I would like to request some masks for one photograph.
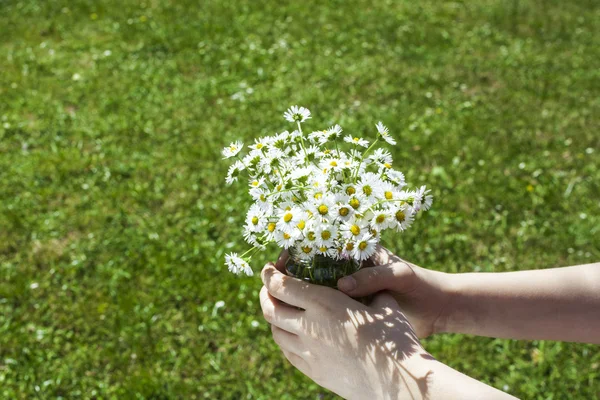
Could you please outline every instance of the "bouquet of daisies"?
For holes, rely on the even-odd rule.
[[[342,136],[342,129],[339,125],[305,134],[302,128],[304,122],[311,118],[310,111],[303,107],[293,106],[284,113],[284,118],[295,125],[295,130],[258,138],[248,147],[250,151],[243,158],[240,153],[244,146],[240,141],[232,143],[222,151],[224,158],[237,158],[227,172],[226,183],[231,184],[243,177],[247,180],[252,201],[246,215],[243,237],[252,247],[241,255],[234,253],[226,255],[226,264],[231,272],[252,275],[249,259],[258,251],[264,249],[267,244],[274,242],[279,246],[294,252],[298,257],[307,259],[323,256],[336,260],[366,260],[373,254],[382,232],[388,229],[403,231],[411,226],[417,212],[431,208],[432,198],[425,186],[415,190],[407,189],[404,174],[393,168],[392,155],[385,149],[376,147],[377,143],[396,144],[387,127],[380,122],[376,124],[375,140],[370,144],[368,140],[350,135]]]

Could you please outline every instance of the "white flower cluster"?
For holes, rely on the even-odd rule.
[[[247,156],[240,156],[243,145],[240,141],[231,144],[222,151],[224,158],[238,158],[229,169],[226,179],[227,185],[237,181],[243,174],[248,176],[249,193],[253,200],[246,216],[243,238],[254,247],[240,256],[234,253],[226,256],[226,264],[232,272],[253,275],[248,261],[256,251],[264,249],[267,244],[273,242],[286,249],[293,247],[297,255],[309,259],[318,254],[337,259],[365,260],[373,254],[382,232],[387,229],[404,230],[411,226],[417,212],[431,208],[432,197],[424,187],[408,191],[403,173],[392,167],[393,160],[389,151],[374,146],[381,140],[393,146],[396,142],[382,122],[376,124],[377,137],[372,144],[362,138],[349,135],[340,140],[342,129],[339,125],[307,134],[302,132],[302,123],[310,118],[310,111],[303,107],[293,106],[284,113],[284,119],[297,124],[296,130],[255,139]],[[341,145],[351,147],[344,152]]]

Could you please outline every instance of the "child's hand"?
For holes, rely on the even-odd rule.
[[[276,269],[272,263],[263,268],[262,277],[264,285],[260,294],[261,304],[266,320],[272,324],[273,338],[293,365],[318,384],[346,398],[401,398],[400,393],[418,393],[426,390],[432,363],[438,364],[422,347],[411,327],[392,296],[381,292],[368,307],[336,290],[322,286],[313,285],[285,275]]]
[[[345,293],[353,297],[365,296],[387,289],[395,299],[420,338],[426,337],[434,333],[443,331],[446,318],[445,312],[449,303],[448,286],[450,281],[445,278],[446,274],[421,268],[403,260],[383,247],[379,246],[377,250],[368,263],[373,267],[362,269],[349,277],[342,278],[338,282],[338,288]]]

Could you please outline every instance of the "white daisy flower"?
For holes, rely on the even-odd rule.
[[[368,233],[362,235],[355,240],[355,244],[352,253],[352,257],[360,262],[369,258],[375,253],[377,242],[375,238]]]
[[[433,197],[430,193],[430,190],[426,190],[426,186],[421,186],[416,192],[417,195],[419,199],[420,207],[415,211],[420,211],[418,210],[422,209],[425,211],[429,210],[431,206],[433,201]]]
[[[267,214],[271,214],[273,207],[273,201],[277,199],[277,196],[273,196],[269,191],[263,188],[252,188],[249,192],[256,204]]]
[[[246,275],[251,276],[253,275],[253,271],[247,262],[242,258],[237,255],[237,253],[231,253],[225,256],[225,263],[230,271],[236,274],[240,274],[242,272],[246,273]]]
[[[338,259],[338,250],[333,247],[321,246],[316,249],[316,253],[333,259]]]
[[[303,122],[306,120],[311,118],[311,114],[309,110],[305,107],[291,106],[284,114],[285,119],[290,122],[297,122],[295,121]]]
[[[275,240],[276,228],[276,221],[271,220],[270,222],[269,220],[264,231],[263,232],[265,236],[265,240],[268,242],[274,241]]]
[[[313,141],[318,143],[322,145],[329,141],[333,137],[337,137],[341,134],[342,130],[341,126],[337,125],[333,126],[326,130],[320,131],[315,131],[309,134],[309,138]]]
[[[238,160],[233,164],[229,167],[227,175],[225,180],[228,185],[229,185],[238,180],[241,171],[245,170],[245,165],[240,161]]]
[[[370,219],[370,227],[378,232],[394,227],[396,223],[393,214],[389,210],[383,209],[382,210],[374,211],[372,216]]]
[[[232,143],[227,147],[223,148],[222,153],[222,154],[225,159],[230,158],[235,156],[241,151],[243,147],[243,143],[241,141],[237,141]]]
[[[327,247],[332,247],[335,239],[337,239],[338,232],[335,224],[321,224],[317,226],[315,234],[316,234],[316,244],[320,247],[326,246]]]
[[[357,214],[363,213],[369,206],[370,204],[367,198],[361,193],[358,192],[354,194],[350,196],[349,196],[347,204],[351,206]]]
[[[270,137],[266,137],[264,138],[256,138],[254,141],[256,142],[253,144],[248,146],[250,149],[261,152],[263,150],[268,146]]]
[[[257,178],[251,179],[250,178],[249,183],[250,188],[260,188],[264,187],[265,183],[265,179],[264,177],[261,177]]]
[[[267,221],[266,219],[264,210],[257,204],[253,204],[250,208],[247,213],[246,220],[246,229],[251,232],[258,232],[264,229],[266,225]]]
[[[319,162],[319,166],[322,170],[327,169],[334,172],[339,172],[344,168],[344,164],[342,160],[341,159],[333,158],[324,158]]]
[[[398,207],[393,212],[393,217],[395,221],[394,224],[397,231],[403,231],[407,229],[411,225],[414,220],[414,214],[410,208],[406,207]]]
[[[276,242],[281,248],[287,249],[294,245],[294,244],[298,238],[297,230],[295,231],[291,230],[290,232],[285,232],[280,230],[276,230],[274,236]]]
[[[389,169],[384,172],[385,176],[386,179],[391,182],[397,186],[402,187],[406,185],[405,178],[404,174],[402,172],[391,169]]]
[[[367,226],[360,220],[355,219],[357,218],[353,218],[348,221],[343,222],[340,228],[340,232],[342,236],[345,240],[354,240],[359,237],[360,234],[367,230],[368,226]]]
[[[367,140],[357,137],[353,137],[350,135],[348,135],[344,137],[344,141],[351,144],[364,147],[368,147],[369,143]]]
[[[344,196],[336,200],[336,204],[334,208],[333,214],[334,218],[338,219],[342,221],[347,221],[352,218],[355,212],[354,208],[351,207],[348,203],[349,196]]]
[[[257,232],[253,232],[246,229],[244,229],[243,236],[246,242],[253,246],[258,248],[259,250],[263,250],[267,247],[259,241],[258,233]]]
[[[327,193],[323,194],[323,193],[319,191],[312,193],[312,199],[310,196],[308,200],[310,203],[307,209],[312,214],[315,219],[322,221],[326,221],[331,219],[334,217],[333,213],[335,209],[335,196],[331,194]]]
[[[371,173],[367,173],[362,175],[359,183],[357,186],[357,191],[361,194],[368,198],[374,196],[379,193],[383,182],[381,180],[376,174]]]
[[[297,228],[297,226],[301,219],[304,214],[300,208],[293,207],[289,209],[280,209],[277,215],[278,219],[277,224],[277,228],[283,232],[290,233]]]
[[[378,164],[388,164],[391,166],[393,159],[391,154],[388,150],[383,148],[381,148],[374,150],[374,151],[369,157],[369,159],[377,163]]]
[[[301,241],[296,243],[293,248],[294,253],[298,255],[303,259],[309,259],[313,257],[316,253],[316,249],[313,243],[309,243],[305,241]]]
[[[377,130],[380,137],[389,144],[391,145],[395,145],[396,143],[395,139],[391,137],[391,136],[387,127],[383,125],[381,121],[379,121],[376,125]]]

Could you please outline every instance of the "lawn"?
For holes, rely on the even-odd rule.
[[[290,128],[280,115],[293,103],[309,107],[315,117],[305,125],[310,129],[340,123],[346,132],[371,135],[375,121],[383,120],[400,143],[392,151],[411,185],[428,184],[435,195],[434,206],[406,234],[386,236],[387,246],[418,265],[447,272],[504,271],[562,266],[600,261],[600,4],[594,0],[355,1],[166,0],[162,1],[0,0],[0,399],[251,399],[330,399],[336,396],[312,383],[287,363],[273,342],[258,305],[259,277],[233,277],[222,263],[225,252],[244,250],[241,229],[247,202],[244,185],[224,186],[227,163],[221,160],[220,149],[234,139],[245,140]],[[447,334],[423,341],[434,357],[471,376],[519,397],[531,399],[595,398],[600,395],[600,354],[598,346],[552,342],[500,340]],[[255,259],[255,271],[279,253],[273,247]]]

